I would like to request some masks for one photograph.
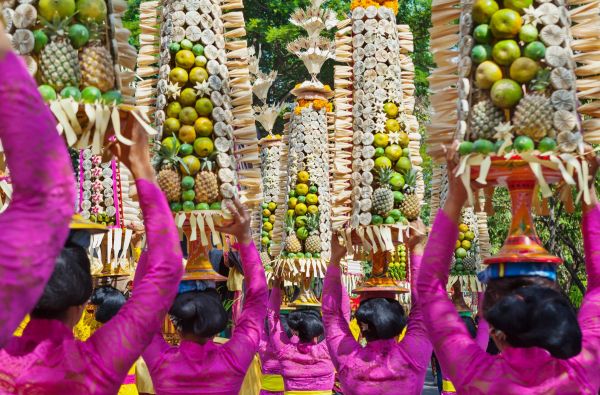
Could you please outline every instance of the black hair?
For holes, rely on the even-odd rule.
[[[52,275],[45,287],[42,295],[31,314],[33,318],[52,319],[63,319],[69,307],[82,305],[89,299],[93,289],[89,258],[85,249],[77,245],[67,244],[62,250],[56,261]]]
[[[475,322],[471,316],[461,316],[462,319],[471,337],[474,338],[477,336],[477,328]]]
[[[312,342],[315,337],[321,336],[324,332],[324,327],[321,316],[318,310],[312,309],[301,309],[290,312],[287,318],[287,323],[290,329],[298,332],[298,336],[301,342],[306,343]]]
[[[356,312],[356,317],[358,322],[367,325],[367,329],[361,332],[367,341],[391,339],[397,337],[402,331],[406,324],[406,315],[404,309],[397,300],[390,298],[371,298],[361,302]]]
[[[95,316],[96,321],[103,323],[107,322],[117,314],[126,301],[124,294],[117,289],[109,285],[105,285],[95,289],[90,299],[90,303],[97,306]]]
[[[553,288],[535,284],[517,288],[506,294],[484,312],[485,319],[496,329],[501,331],[505,334],[507,343],[514,347],[538,347],[548,350],[552,356],[562,359],[568,359],[580,353],[582,346],[582,335],[575,312],[566,298]]]
[[[228,318],[227,313],[221,302],[220,297],[215,289],[211,288],[203,291],[195,291],[187,292],[177,295],[169,313],[174,325],[181,333],[186,334],[194,335],[200,338],[210,338],[215,336],[226,329]]]

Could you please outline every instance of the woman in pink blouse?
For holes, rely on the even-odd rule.
[[[45,284],[51,276],[55,261],[63,246],[69,232],[69,222],[74,211],[75,195],[73,170],[65,144],[57,133],[55,120],[40,95],[35,82],[29,74],[21,58],[12,51],[0,17],[0,139],[9,169],[14,192],[8,209],[0,215],[0,349],[4,346],[26,314],[30,312],[42,293]]]
[[[326,337],[332,359],[337,370],[344,395],[370,395],[397,394],[416,395],[421,394],[429,361],[433,351],[426,332],[416,290],[412,285],[412,306],[407,325],[404,310],[396,300],[391,298],[382,298],[362,299],[356,315],[363,337],[368,341],[364,348],[355,340],[348,326],[349,298],[342,284],[339,263],[346,254],[346,249],[334,238],[332,245],[332,259],[326,275],[323,292],[323,315]],[[411,243],[411,282],[415,278],[419,270],[424,239],[419,237],[413,237]],[[398,343],[397,339],[406,325],[408,330],[402,341]]]
[[[469,335],[445,291],[455,241],[458,233],[457,224],[461,209],[467,198],[462,182],[452,175],[455,163],[452,159],[447,166],[450,179],[449,199],[437,215],[423,259],[423,267],[418,280],[418,290],[426,324],[440,364],[460,394],[597,394],[600,386],[598,367],[600,360],[600,327],[598,319],[600,311],[600,209],[592,187],[592,203],[584,206],[583,232],[588,280],[588,289],[577,317],[567,301],[557,289],[556,283],[538,276],[506,278],[490,280],[485,295],[483,313],[491,328],[491,335],[502,353],[497,356],[486,354]],[[595,175],[596,165],[589,173]]]
[[[269,321],[273,323],[270,336],[274,345],[277,357],[281,365],[284,384],[285,394],[298,395],[305,392],[315,395],[331,394],[335,377],[334,367],[331,360],[325,340],[319,341],[319,337],[323,335],[324,328],[319,311],[314,309],[301,309],[291,312],[288,316],[287,323],[292,335],[291,339],[284,330],[280,319],[281,291],[280,285],[277,281],[273,287],[269,301]]]
[[[212,339],[227,327],[227,314],[215,289],[195,289],[199,285],[193,281],[183,281],[180,288],[183,292],[178,294],[169,312],[172,320],[182,340],[179,346],[173,347],[164,341],[159,328],[155,328],[153,340],[142,355],[148,366],[157,394],[166,395],[203,394],[220,395],[239,394],[246,372],[258,349],[267,309],[267,288],[264,270],[257,250],[253,242],[250,227],[251,217],[238,200],[234,200],[234,205],[228,205],[234,219],[233,223],[222,227],[216,227],[218,231],[236,235],[244,275],[245,295],[243,310],[236,323],[231,339],[224,344],[216,344]]]
[[[267,312],[266,328],[263,332],[259,346],[259,354],[261,366],[261,388],[260,395],[283,395],[284,387],[282,375],[282,369],[281,364],[277,356],[277,351],[275,348],[274,342],[271,336],[275,323],[274,319],[275,315],[271,311],[272,307],[270,303]]]
[[[165,196],[154,182],[154,172],[149,161],[149,151],[145,133],[140,125],[136,125],[131,136],[135,144],[130,147],[115,145],[116,153],[121,162],[131,170],[135,178],[147,235],[148,251],[142,255],[134,281],[135,287],[133,294],[114,318],[99,329],[85,342],[76,341],[73,334],[73,328],[79,320],[92,291],[92,280],[90,272],[90,264],[84,247],[72,244],[67,244],[56,261],[56,267],[37,305],[31,313],[32,318],[21,337],[12,339],[4,350],[0,351],[0,394],[24,393],[52,395],[77,394],[115,394],[124,380],[130,368],[158,330],[176,292],[182,273],[182,254],[177,230]]]

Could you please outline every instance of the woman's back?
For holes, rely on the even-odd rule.
[[[333,388],[334,380],[335,376],[334,369],[325,340],[317,343],[299,343],[296,338],[292,338],[278,353],[278,357],[281,363],[285,386],[286,390],[302,390],[329,389]]]

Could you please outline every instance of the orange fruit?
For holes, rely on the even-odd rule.
[[[526,83],[530,81],[535,77],[537,73],[540,68],[537,62],[529,58],[525,57],[522,57],[517,59],[511,64],[510,69],[510,78],[520,83]]]
[[[383,133],[377,133],[376,135],[375,133],[373,145],[377,147],[385,148],[389,143],[389,137],[387,134]]]
[[[489,22],[493,14],[499,10],[499,7],[497,2],[493,0],[477,0],[473,6],[472,10],[472,14],[473,20],[479,24],[485,24]]]
[[[398,144],[403,148],[407,148],[410,140],[409,139],[408,134],[405,132],[400,132],[399,135],[399,142]]]
[[[196,101],[196,91],[192,88],[186,88],[182,90],[179,98],[179,102],[180,102],[182,106],[194,106],[194,105]]]
[[[173,134],[178,132],[181,126],[179,120],[175,118],[167,118],[165,121],[164,126],[164,130],[169,134]]]
[[[317,195],[312,193],[310,193],[306,195],[306,203],[308,203],[310,205],[314,205],[318,204],[319,200]]]
[[[182,158],[183,161],[187,167],[189,171],[186,171],[183,165],[180,165],[180,169],[183,174],[188,175],[195,175],[200,169],[200,162],[198,158],[193,155],[189,155]]]
[[[184,86],[188,81],[188,75],[187,71],[180,67],[174,67],[169,74],[169,80],[174,83],[179,84],[177,85]]]
[[[213,122],[208,118],[204,117],[200,117],[194,122],[194,127],[199,136],[204,137],[210,137],[213,131]]]
[[[198,137],[194,142],[194,150],[197,155],[201,157],[208,157],[214,150],[214,145],[213,141],[209,138],[205,137]]]
[[[491,31],[495,38],[506,39],[515,37],[519,32],[522,26],[522,19],[518,12],[514,10],[505,8],[494,13],[491,18],[490,25]]]
[[[180,140],[186,143],[193,143],[196,138],[196,133],[194,129],[194,127],[187,125],[183,125],[179,130],[178,136]]]
[[[477,67],[475,77],[475,83],[478,88],[483,89],[489,89],[494,83],[502,78],[502,71],[498,65],[491,61],[484,61]]]
[[[396,104],[392,102],[386,102],[383,107],[384,112],[388,118],[396,118],[398,115],[399,110]]]
[[[392,167],[392,163],[390,159],[385,156],[381,156],[377,158],[376,158],[374,164],[376,168],[390,168]]]
[[[319,209],[317,205],[309,205],[307,209],[308,213],[313,214],[317,214],[319,211]]]
[[[172,118],[178,118],[179,114],[181,111],[182,107],[180,103],[178,102],[173,102],[169,103],[166,109],[166,113],[167,117]]]
[[[385,125],[385,127],[386,131],[391,132],[396,132],[400,131],[400,126],[399,122],[395,119],[387,119]]]
[[[192,51],[183,49],[185,50],[182,50],[178,51],[175,57],[176,65],[180,67],[185,69],[189,69],[193,66],[195,61],[195,57]]]
[[[179,115],[179,119],[182,124],[187,125],[193,125],[196,120],[197,118],[198,120],[198,115],[196,111],[193,107],[184,107],[181,111]]]
[[[296,193],[300,196],[305,196],[308,192],[308,185],[304,183],[298,183],[295,188]]]
[[[492,51],[492,55],[494,60],[497,64],[502,66],[506,66],[510,65],[514,61],[521,56],[521,52],[518,43],[514,40],[501,40],[494,45]]]
[[[517,11],[520,15],[524,14],[524,10],[533,4],[533,0],[504,0],[503,3],[504,7]]]
[[[294,210],[296,215],[302,215],[306,214],[307,210],[308,210],[306,205],[303,203],[298,203],[295,208]]]
[[[303,171],[298,172],[297,178],[299,182],[303,183],[307,183],[309,180],[310,175],[307,171],[301,170]]]
[[[517,82],[509,79],[502,79],[495,82],[491,89],[490,96],[493,103],[498,107],[505,109],[514,107],[519,102],[523,95],[521,87]]]
[[[194,84],[206,81],[208,78],[208,72],[202,67],[194,67],[190,72],[189,77],[190,81]]]
[[[210,116],[213,110],[213,105],[210,99],[206,97],[201,97],[203,98],[198,99],[195,104],[195,108],[197,112],[200,116]]]

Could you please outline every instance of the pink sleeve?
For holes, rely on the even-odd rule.
[[[573,358],[577,363],[581,364],[588,373],[589,377],[598,377],[598,363],[600,360],[600,206],[596,205],[593,209],[584,214],[582,231],[584,240],[584,244],[588,285],[587,291],[584,297],[582,305],[578,315],[578,319],[583,335],[583,350],[577,357]]]
[[[287,342],[287,335],[283,330],[280,318],[280,309],[282,296],[281,295],[281,288],[278,286],[272,288],[269,300],[267,315],[269,333],[269,337],[272,341],[275,349],[280,351]]]
[[[488,346],[490,336],[489,333],[489,325],[487,321],[482,317],[480,317],[478,322],[478,326],[475,340],[478,345],[482,350],[486,351]]]
[[[341,282],[341,271],[339,266],[331,263],[328,268],[324,282],[322,298],[322,308],[326,339],[330,354],[335,367],[339,371],[343,365],[347,364],[349,356],[352,352],[360,347],[359,343],[355,340],[348,326],[348,319],[350,304],[348,295]]]
[[[408,352],[414,363],[418,366],[426,368],[430,360],[432,352],[432,347],[425,324],[421,305],[420,304],[416,284],[416,280],[421,266],[422,256],[416,255],[411,255],[410,259],[411,265],[411,311],[408,320],[406,335],[402,341],[403,346]]]
[[[234,369],[241,373],[246,372],[255,354],[258,350],[261,337],[264,327],[264,322],[267,312],[268,289],[264,270],[257,250],[253,242],[246,244],[238,244],[244,276],[245,290],[245,296],[243,308],[231,339],[223,347],[224,352]]]
[[[0,135],[12,181],[14,192],[9,207],[0,217],[0,349],[26,314],[30,312],[41,295],[54,267],[55,261],[63,247],[69,232],[69,223],[75,207],[74,173],[65,144],[56,129],[56,122],[40,95],[35,82],[30,76],[19,57],[12,51],[0,60]]]
[[[447,296],[446,287],[449,269],[455,241],[458,235],[457,225],[441,210],[439,210],[424,253],[422,266],[418,276],[417,285],[417,291],[426,326],[437,357],[444,372],[458,388],[470,382],[477,371],[484,369],[492,363],[493,358],[485,353],[471,337],[452,303]]]
[[[160,329],[156,331],[150,343],[144,350],[142,354],[142,357],[146,363],[150,372],[154,372],[160,366],[164,353],[168,351],[171,347],[164,339]]]
[[[115,376],[124,378],[128,370],[159,330],[165,316],[174,300],[183,271],[182,256],[178,234],[171,212],[163,193],[154,183],[141,179],[136,182],[146,230],[148,247],[147,256],[141,263],[140,273],[145,275],[140,279],[138,274],[131,297],[115,317],[93,334],[89,340],[85,343],[95,357],[98,366],[103,366],[103,372],[114,380]]]

